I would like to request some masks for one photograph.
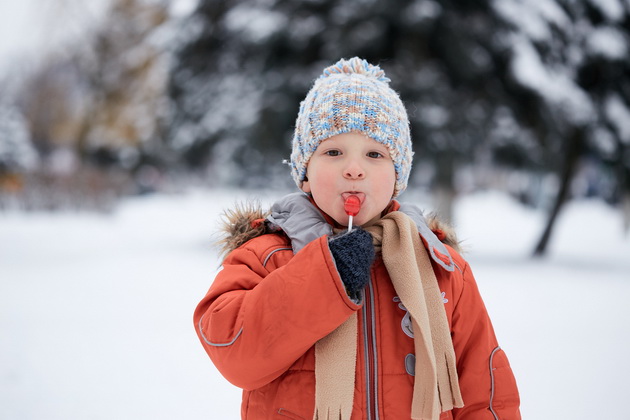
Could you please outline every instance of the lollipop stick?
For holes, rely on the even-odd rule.
[[[348,230],[349,233],[352,229],[353,217],[351,214],[349,217]]]

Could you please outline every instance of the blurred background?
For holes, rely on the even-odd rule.
[[[280,163],[290,154],[290,139],[299,103],[320,71],[341,57],[360,56],[384,68],[409,109],[416,157],[409,189],[429,192],[439,212],[450,220],[455,197],[480,189],[500,190],[549,215],[533,252],[543,254],[558,213],[569,199],[593,196],[620,211],[628,230],[630,214],[630,6],[626,0],[608,0],[348,1],[305,0],[301,1],[102,0],[87,3],[75,0],[26,1],[15,4],[3,1],[4,17],[0,72],[0,209],[37,210],[87,209],[107,212],[121,197],[176,190],[193,183],[211,187],[291,187],[287,168]]]
[[[221,378],[206,382],[209,366],[201,347],[172,344],[196,341],[189,317],[211,282],[219,261],[210,244],[218,215],[237,198],[257,196],[264,202],[295,188],[283,160],[289,156],[293,126],[301,100],[323,68],[343,57],[359,56],[383,67],[408,109],[416,155],[406,198],[412,199],[457,225],[473,249],[470,256],[488,280],[479,282],[497,316],[497,330],[507,338],[530,418],[593,418],[602,413],[581,408],[571,415],[549,414],[554,392],[566,385],[566,377],[554,387],[535,366],[555,370],[567,354],[589,341],[589,361],[630,346],[627,317],[630,211],[630,0],[105,0],[0,0],[0,296],[0,333],[14,341],[5,347],[0,372],[0,417],[8,419],[45,418],[86,418],[84,412],[61,400],[95,397],[78,380],[57,396],[54,378],[70,371],[93,371],[96,361],[75,364],[100,340],[102,329],[71,345],[65,339],[91,324],[89,313],[98,308],[113,316],[93,318],[122,343],[117,366],[145,366],[137,377],[152,378],[154,364],[174,363],[185,352],[184,374],[174,368],[167,373],[169,385],[195,388],[195,401],[208,399],[215,408],[200,415],[185,397],[172,401],[182,418],[238,418],[238,394]],[[129,319],[155,320],[183,319],[170,327],[169,362],[147,357],[146,340],[128,338],[148,324],[129,325]],[[570,396],[594,411],[611,403],[598,402],[588,384],[606,371],[611,384],[630,374],[629,362],[613,358],[572,382],[585,385]],[[557,301],[542,301],[528,290],[548,290],[555,278],[555,292],[563,295],[565,323],[550,324],[548,318],[563,319]],[[135,389],[147,383],[130,385],[128,373],[102,369],[110,393],[122,382]],[[550,360],[543,342],[568,326],[571,334]],[[128,410],[129,418],[175,418],[166,407],[150,412]],[[606,336],[585,336],[572,322],[590,311],[600,315],[581,324]],[[141,310],[129,296],[143,296],[152,289],[154,299]],[[62,347],[49,354],[40,347],[41,335]],[[154,394],[174,396],[174,388],[160,388],[160,379],[150,384]],[[102,413],[89,418],[126,418],[95,403]],[[160,342],[163,332],[153,325],[150,343]],[[118,394],[110,406],[134,406]],[[38,409],[26,402],[36,395],[44,398]],[[45,370],[60,362],[59,372]],[[90,289],[87,276],[99,286]],[[129,336],[116,336],[127,327]],[[574,376],[576,365],[565,367]]]

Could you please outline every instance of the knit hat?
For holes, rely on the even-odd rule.
[[[351,132],[360,132],[386,146],[393,161],[396,174],[396,181],[393,198],[406,189],[412,162],[413,154],[407,112],[397,93],[389,87],[390,79],[386,77],[384,71],[362,59],[355,57],[348,60],[342,59],[335,64],[325,69],[301,103],[292,143],[292,152],[290,162],[292,175],[299,188],[306,177],[307,165],[312,155],[322,141],[336,135]]]

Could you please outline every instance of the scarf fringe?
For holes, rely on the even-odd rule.
[[[420,381],[414,381],[414,390],[418,390],[421,398],[414,398],[412,405],[412,409],[411,416],[413,420],[433,420],[439,418],[441,412],[449,411],[455,408],[460,408],[464,406],[458,382],[458,377],[455,366],[455,355],[447,351],[442,356],[446,368],[446,372],[439,370],[435,371],[429,367],[423,374],[424,378],[433,376],[437,376],[437,382],[428,387]]]
[[[340,406],[336,408],[328,407],[317,407],[314,415],[313,420],[350,420],[352,411],[352,406]]]
[[[454,408],[460,408],[464,406],[464,403],[459,385],[458,375],[456,369],[456,358],[454,352],[447,352],[444,356],[446,361],[447,373],[446,377],[442,379],[438,378],[439,383],[443,384],[440,389],[446,389],[445,393],[440,392],[440,400],[442,408],[442,411],[448,411]]]

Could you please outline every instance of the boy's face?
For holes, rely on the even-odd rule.
[[[354,218],[353,223],[358,226],[380,218],[382,212],[390,202],[393,195],[396,179],[395,169],[387,147],[361,133],[352,132],[334,136],[321,142],[313,154],[307,166],[307,180],[303,181],[302,190],[311,194],[317,206],[341,225],[348,226],[348,217],[344,209],[345,200],[351,195],[356,195],[361,203],[361,210]]]

